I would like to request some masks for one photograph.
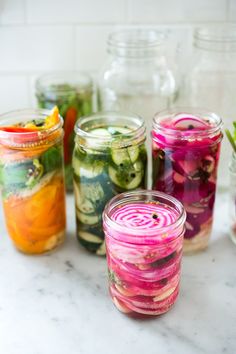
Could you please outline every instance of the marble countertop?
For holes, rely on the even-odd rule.
[[[157,318],[145,320],[131,319],[117,311],[110,300],[107,289],[106,268],[106,260],[89,254],[81,248],[75,238],[74,205],[72,195],[67,198],[68,218],[68,235],[65,244],[54,253],[42,256],[26,256],[14,250],[7,236],[1,213],[0,240],[0,354],[144,354],[164,354],[227,353],[232,354],[236,353],[236,248],[227,236],[228,223],[227,218],[227,195],[218,195],[213,234],[209,249],[202,253],[184,258],[182,272],[181,292],[177,302],[170,312]]]

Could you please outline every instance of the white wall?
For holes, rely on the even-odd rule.
[[[126,25],[153,25],[163,28],[170,27],[174,37],[183,42],[191,37],[191,31],[193,26],[201,24],[228,22],[236,21],[236,0],[0,0],[0,113],[13,109],[35,105],[34,92],[34,82],[36,77],[42,73],[50,71],[67,70],[88,70],[95,71],[99,69],[105,58],[106,39],[108,34],[115,26]]]

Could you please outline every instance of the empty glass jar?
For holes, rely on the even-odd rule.
[[[216,25],[207,27],[197,28],[194,32],[193,43],[194,47],[192,63],[189,74],[186,76],[185,87],[181,95],[179,104],[189,105],[193,107],[203,107],[215,112],[223,118],[224,127],[228,128],[232,126],[232,121],[236,120],[235,98],[236,90],[236,25]],[[219,169],[219,185],[222,187],[228,187],[229,183],[225,172],[228,168],[229,160],[229,152],[230,146],[226,138],[223,142],[222,147]]]

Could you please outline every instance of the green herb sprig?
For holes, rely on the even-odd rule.
[[[231,133],[228,129],[225,130],[226,134],[227,137],[235,153],[236,151],[236,122],[233,122],[234,129],[233,136]]]

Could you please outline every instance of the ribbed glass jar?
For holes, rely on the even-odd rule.
[[[106,206],[103,216],[103,224],[106,242],[110,294],[115,305],[122,312],[132,315],[159,315],[168,311],[174,304],[179,292],[180,271],[182,254],[184,227],[186,216],[182,204],[172,197],[160,192],[141,190],[142,191],[126,192],[114,197]]]
[[[102,213],[106,203],[115,195],[124,191],[140,188],[145,188],[146,184],[146,169],[147,155],[145,146],[146,132],[143,119],[138,116],[115,112],[101,112],[87,117],[81,118],[77,123],[75,129],[76,133],[75,146],[73,157],[74,185],[76,212],[77,234],[78,240],[86,249],[99,255],[105,255],[105,249],[104,236],[102,228]]]

